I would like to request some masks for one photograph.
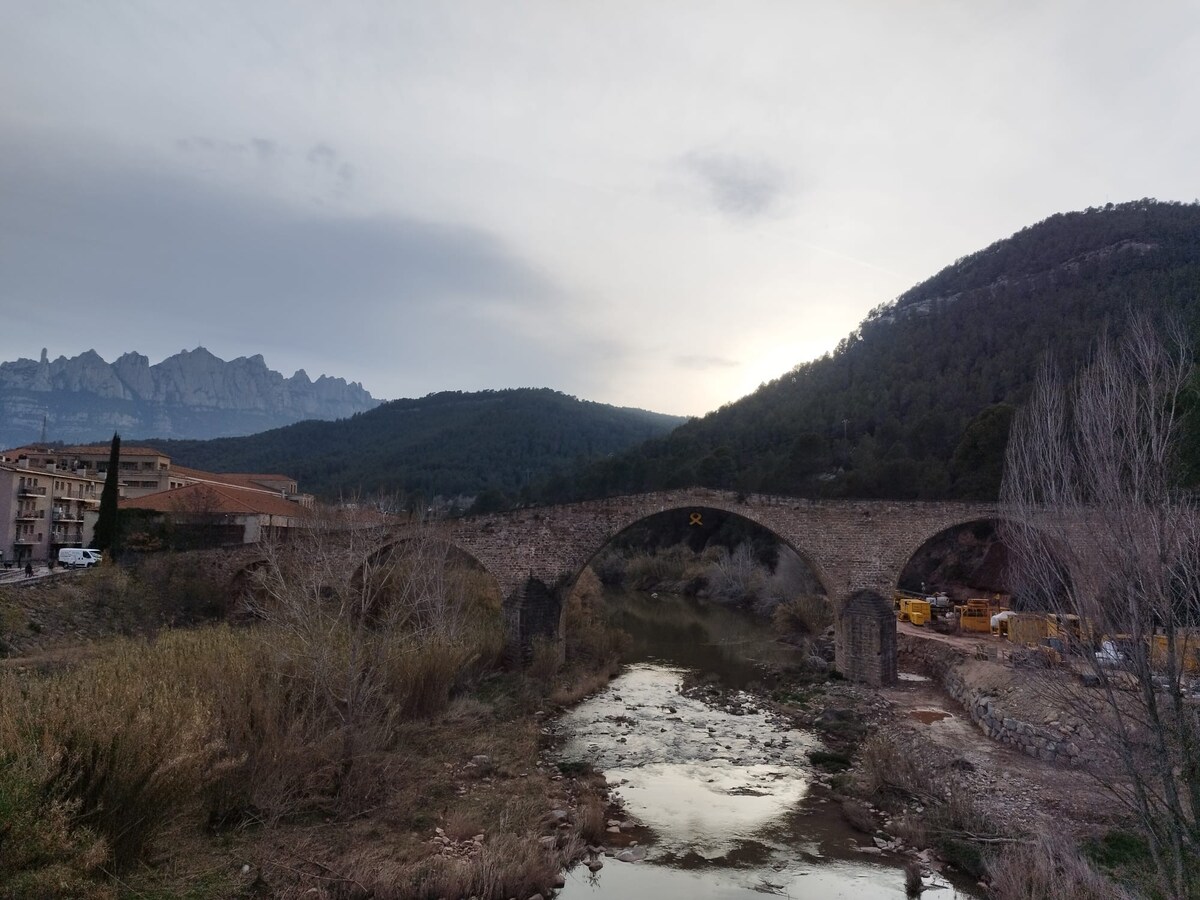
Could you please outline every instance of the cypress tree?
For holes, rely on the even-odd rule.
[[[98,517],[93,536],[92,548],[112,552],[116,550],[119,489],[119,467],[120,439],[119,434],[114,433],[105,481],[102,493]]]

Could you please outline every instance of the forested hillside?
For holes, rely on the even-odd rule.
[[[413,400],[397,400],[338,422],[308,421],[247,437],[199,441],[148,440],[181,465],[222,472],[280,472],[296,477],[302,489],[329,498],[382,493],[429,497],[479,496],[484,505],[503,506],[517,500],[527,485],[596,458],[609,455],[666,432],[682,422],[683,418],[583,401],[548,389],[518,389],[474,393],[444,392]]]
[[[1068,374],[1084,359],[1102,328],[1118,335],[1130,311],[1178,314],[1195,338],[1200,332],[1200,206],[1144,200],[1052,217],[954,263],[890,303],[879,307],[830,355],[802,365],[746,397],[619,456],[544,484],[539,496],[548,502],[693,485],[809,496],[916,499],[995,497],[1012,412],[1024,399],[1040,362],[1048,353]]]

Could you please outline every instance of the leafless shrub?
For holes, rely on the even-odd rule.
[[[266,544],[267,563],[256,571],[255,614],[278,635],[272,668],[294,685],[304,718],[339,744],[333,787],[335,794],[348,787],[357,761],[390,746],[399,719],[428,715],[444,707],[455,687],[492,665],[504,646],[498,605],[479,604],[468,589],[469,583],[451,565],[450,546],[432,527],[415,528],[396,544],[385,521],[356,511],[326,510],[287,541]]]
[[[821,635],[833,621],[831,605],[826,597],[818,595],[803,595],[779,604],[772,615],[772,625],[776,633],[788,637],[810,640]]]
[[[1133,895],[1096,870],[1071,843],[1061,836],[1044,834],[1029,843],[1010,844],[987,860],[987,869],[991,882],[992,893],[1001,900],[1044,900],[1049,897],[1058,900],[1132,900]]]
[[[922,877],[922,871],[919,863],[914,860],[910,860],[904,865],[905,881],[905,887],[906,897],[911,898],[919,898],[925,889]]]
[[[710,597],[718,602],[733,603],[751,602],[759,596],[766,582],[767,573],[754,557],[752,547],[747,543],[742,543],[732,553],[720,547],[720,554],[708,569],[707,578]]]
[[[880,734],[874,734],[860,746],[855,774],[858,792],[865,796],[891,795],[931,802],[937,801],[942,795],[940,788],[934,783],[929,765],[922,765],[912,752]]]

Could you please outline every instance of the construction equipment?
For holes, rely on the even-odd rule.
[[[1177,658],[1176,665],[1181,667],[1182,671],[1189,674],[1200,674],[1200,631],[1183,631],[1175,635],[1175,653]],[[1168,636],[1164,634],[1154,634],[1151,639],[1151,665],[1158,670],[1164,669],[1168,661]]]
[[[991,623],[992,611],[988,600],[971,599],[964,605],[957,608],[959,615],[959,625],[962,630],[983,634],[991,634],[992,630]]]
[[[1050,625],[1046,615],[1039,613],[1014,613],[1007,618],[1007,637],[1011,642],[1030,646],[1041,645],[1043,641],[1050,636]]]
[[[927,600],[914,598],[904,597],[899,599],[899,606],[897,616],[901,621],[908,621],[915,625],[922,626],[932,619],[931,603]]]

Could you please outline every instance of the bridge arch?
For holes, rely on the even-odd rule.
[[[973,580],[983,592],[1007,592],[1006,579],[1007,555],[1000,535],[1002,521],[1000,517],[966,519],[947,524],[926,535],[914,535],[912,546],[896,548],[906,557],[898,568],[895,587],[912,592],[933,591],[938,584],[951,583],[965,584]],[[986,587],[979,579],[987,582]]]
[[[402,532],[391,535],[368,553],[359,565],[355,567],[352,577],[352,584],[361,585],[364,579],[372,576],[372,570],[378,567],[386,577],[391,577],[390,562],[397,553],[416,547],[421,555],[417,563],[436,566],[443,570],[455,566],[479,573],[487,579],[495,592],[494,601],[503,609],[504,592],[502,583],[495,573],[469,549],[461,545],[448,535],[433,531],[429,532]]]
[[[950,552],[936,545],[953,537],[961,547],[980,540],[989,541],[985,551],[975,563],[976,571],[969,574],[960,571],[943,572],[940,579],[965,583],[968,577],[974,578],[979,593],[995,593],[1008,594],[1015,609],[1022,603],[1033,603],[1032,608],[1042,608],[1047,600],[1022,596],[1009,567],[1008,548],[1004,540],[1005,528],[1017,524],[1000,509],[990,515],[967,517],[961,521],[949,523],[921,539],[911,550],[899,569],[895,587],[912,591],[922,591],[921,579],[916,573],[920,568],[920,556],[927,551],[933,554]],[[1044,550],[1051,562],[1060,569],[1062,579],[1067,583],[1072,583],[1079,574],[1071,571],[1065,562],[1061,547],[1056,547],[1050,535],[1044,535]]]
[[[683,529],[706,528],[712,523],[705,521],[705,516],[715,512],[755,527],[773,538],[778,544],[794,553],[805,567],[821,593],[833,603],[830,580],[813,557],[805,548],[796,546],[787,538],[734,504],[715,505],[711,503],[678,505],[661,504],[659,509],[649,511],[625,523],[608,535],[580,561],[576,561],[574,570],[565,581],[559,593],[554,638],[560,640],[565,634],[567,607],[566,600],[574,589],[583,573],[607,548],[634,529],[661,517],[679,515]]]
[[[794,553],[806,567],[819,586],[821,593],[830,597],[833,585],[819,562],[805,546],[798,545],[748,510],[731,504],[689,504],[663,505],[620,524],[612,533],[601,537],[600,543],[571,564],[575,571],[568,582],[572,588],[582,573],[612,544],[638,527],[662,517],[675,516],[680,520],[673,525],[686,529],[685,534],[690,534],[692,528],[702,529],[701,534],[711,534],[712,516],[714,512],[739,522],[751,525],[769,535],[782,546]]]

